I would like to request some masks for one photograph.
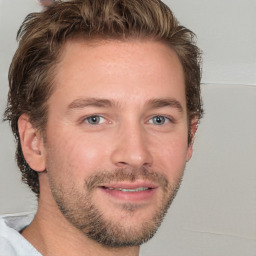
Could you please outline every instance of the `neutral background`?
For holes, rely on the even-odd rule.
[[[165,0],[183,25],[187,26],[198,35],[198,44],[204,52],[204,71],[202,88],[205,111],[205,116],[200,125],[195,144],[194,156],[187,167],[182,187],[157,235],[148,243],[142,247],[142,256],[230,256],[256,256],[256,96],[256,0],[192,0]],[[36,200],[30,191],[21,183],[19,172],[14,160],[14,141],[7,123],[0,123],[0,214],[14,213],[34,210],[36,206]],[[28,12],[40,10],[36,0],[0,0],[0,111],[1,117],[4,110],[8,88],[7,77],[8,67],[17,45],[15,38],[19,26]]]

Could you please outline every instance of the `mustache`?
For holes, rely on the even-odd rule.
[[[104,185],[102,184],[106,185],[110,183],[116,182],[116,183],[125,181],[130,182],[135,182],[135,181],[140,179],[153,182],[154,183],[166,190],[168,189],[169,183],[167,178],[166,175],[144,167],[144,168],[137,169],[133,168],[120,168],[116,169],[113,171],[99,171],[92,175],[88,178],[86,179],[85,184],[86,187],[89,192],[95,188]]]

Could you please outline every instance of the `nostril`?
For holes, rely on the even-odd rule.
[[[119,167],[123,167],[129,165],[125,162],[118,162],[116,165]]]
[[[118,142],[113,148],[110,155],[111,162],[116,166],[120,168],[132,167],[133,168],[141,168],[144,166],[148,166],[152,165],[153,158],[150,150],[145,141],[138,137],[138,139],[134,138],[131,140],[132,139],[127,139],[128,136],[122,136],[120,140]]]

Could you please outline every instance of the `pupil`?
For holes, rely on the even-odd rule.
[[[155,119],[156,123],[160,124],[163,123],[163,118],[159,116],[158,115]]]
[[[98,121],[98,117],[96,116],[92,116],[91,119],[92,124],[93,123],[97,123]]]

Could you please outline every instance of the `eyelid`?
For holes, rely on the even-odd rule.
[[[111,123],[107,118],[107,117],[101,114],[89,114],[85,116],[84,116],[81,118],[80,119],[79,123],[83,123],[81,124],[85,123],[85,124],[93,126],[94,125],[100,125],[106,123]],[[105,119],[100,122],[101,123],[92,124],[88,122],[88,119],[92,117],[98,117],[102,119]]]
[[[94,124],[89,123],[88,120],[89,118],[94,117],[98,117],[102,119],[104,119],[99,123],[94,125],[104,124],[104,123],[109,124],[113,123],[112,122],[112,121],[108,119],[105,115],[101,114],[88,114],[90,115],[83,116],[80,120],[79,122],[89,124],[87,125],[92,125]],[[165,119],[165,122],[163,124],[159,124],[159,126],[169,124],[167,123],[173,124],[177,123],[176,122],[174,118],[172,116],[163,114],[156,114],[152,115],[148,118],[147,119],[146,123],[153,124],[153,119],[157,117],[161,117]]]
[[[86,117],[84,120],[85,122],[91,125],[98,125],[103,123],[104,121],[105,120],[107,120],[105,118],[99,115],[93,115]],[[99,123],[92,124],[89,122],[89,118],[93,118],[94,117],[100,118],[100,119]],[[102,121],[101,120],[101,119],[105,119]]]
[[[154,124],[152,120],[157,117],[160,117],[165,118],[165,123],[163,124],[159,124],[159,126],[166,124],[169,122],[169,123],[173,123],[174,125],[175,121],[174,118],[168,115],[159,114],[151,116],[148,120],[148,123],[153,124]]]

